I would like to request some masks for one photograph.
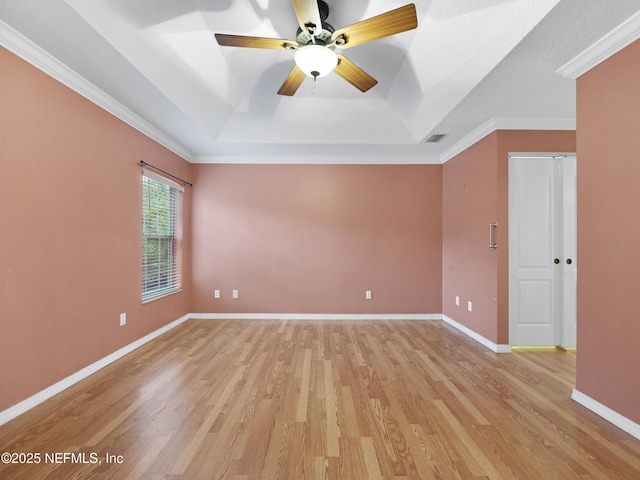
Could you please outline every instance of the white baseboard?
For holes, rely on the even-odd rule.
[[[496,344],[447,316],[443,314],[287,314],[241,313],[226,314],[218,313],[196,313],[186,315],[143,337],[26,399],[0,413],[0,426],[6,423],[103,368],[166,332],[174,328],[189,319],[243,319],[320,320],[441,320],[464,333],[496,353],[511,353],[511,346]],[[575,388],[572,393],[572,399],[634,437],[640,440],[640,425],[579,391]]]
[[[29,410],[89,376],[117,360],[164,333],[174,328],[190,318],[188,314],[180,318],[99,360],[43,390],[3,411],[0,414],[0,425],[4,424]]]
[[[442,320],[442,314],[305,314],[283,313],[196,313],[190,314],[190,318],[194,319],[217,320],[316,320]]]
[[[221,320],[219,319],[277,320],[397,320],[424,321],[443,320],[473,338],[493,351],[499,353],[510,352],[510,346],[497,345],[444,315],[440,314],[299,314],[285,313],[281,314],[273,313],[192,313],[184,316],[151,333],[107,356],[5,410],[0,412],[0,425],[4,424],[38,405],[138,348],[189,319]]]
[[[311,314],[273,313],[199,313],[189,315],[193,319],[216,320],[329,320],[419,320],[442,320],[469,336],[491,350],[496,353],[510,353],[512,348],[508,345],[497,345],[484,337],[447,316],[442,314]]]
[[[590,397],[574,388],[572,392],[572,399],[586,408],[590,410],[637,439],[640,439],[640,425]]]
[[[459,330],[483,345],[491,350],[495,353],[510,353],[511,349],[510,345],[503,345],[497,344],[491,341],[465,326],[457,322],[446,315],[442,314],[442,320],[448,324]]]

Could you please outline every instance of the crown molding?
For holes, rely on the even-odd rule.
[[[474,130],[468,134],[451,147],[442,153],[440,159],[442,164],[446,163],[446,162],[493,132],[497,129],[495,119],[491,118]]]
[[[639,11],[617,27],[557,70],[556,73],[568,78],[576,79],[635,41],[640,38],[640,11]]]
[[[443,164],[495,131],[500,130],[576,130],[576,122],[575,118],[533,118],[511,117],[494,117],[488,120],[441,154],[440,159]]]
[[[330,154],[326,155],[262,155],[258,154],[254,155],[244,154],[242,155],[200,155],[193,158],[191,163],[202,164],[302,164],[314,165],[318,164],[327,165],[335,164],[340,165],[408,165],[441,164],[440,155],[387,155],[336,155]]]
[[[575,118],[533,118],[511,117],[496,117],[495,120],[496,126],[496,130],[576,130],[576,122]]]
[[[0,19],[0,45],[85,98],[184,159],[191,162],[193,154],[183,146],[151,124],[127,108],[60,61],[4,22]]]

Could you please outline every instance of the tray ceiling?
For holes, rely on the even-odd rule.
[[[556,74],[556,70],[640,9],[637,0],[620,0],[614,3],[596,0],[415,0],[419,28],[342,51],[344,55],[380,82],[364,94],[334,74],[318,79],[315,89],[309,77],[292,98],[275,94],[294,64],[293,52],[218,46],[213,33],[222,33],[295,39],[297,22],[290,0],[272,0],[92,0],[3,0],[0,4],[0,20],[178,144],[191,162],[258,156],[337,155],[410,157],[438,156],[492,118],[512,118],[567,128],[575,118],[575,82]],[[327,21],[337,29],[406,4],[404,0],[327,0],[330,10]],[[423,141],[436,132],[449,134],[440,142],[426,145]]]

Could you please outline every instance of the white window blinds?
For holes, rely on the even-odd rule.
[[[143,169],[142,229],[143,233],[142,256],[142,302],[153,300],[178,291],[182,290],[182,199],[184,190],[181,186]]]

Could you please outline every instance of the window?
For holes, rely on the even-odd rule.
[[[143,170],[143,178],[142,227],[143,234],[142,257],[142,302],[153,300],[182,290],[181,272],[182,260],[182,199],[184,188],[164,178],[147,171]]]

